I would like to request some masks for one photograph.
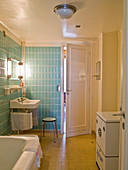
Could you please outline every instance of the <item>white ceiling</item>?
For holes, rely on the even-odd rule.
[[[70,1],[66,0],[0,0],[0,20],[17,35],[18,38],[24,41],[32,41],[41,42],[46,41],[44,42],[53,41],[51,42],[58,41],[64,41],[65,38],[75,37],[84,39],[85,38],[96,38],[102,32],[106,32],[117,31],[121,30],[122,24],[122,6],[123,0],[74,0]],[[66,21],[60,20],[57,16],[53,11],[53,8],[57,5],[64,3],[71,4],[77,8],[77,12],[73,16],[72,18]],[[78,24],[82,25],[80,29],[76,29],[74,26]]]

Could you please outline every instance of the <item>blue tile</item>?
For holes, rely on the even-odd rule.
[[[16,81],[4,79],[0,79],[0,95],[2,95],[0,99],[1,100],[0,105],[0,134],[6,134],[10,132],[11,132],[10,117],[9,111],[10,113],[9,102],[10,100],[20,96],[22,94],[17,92],[17,91],[12,94],[8,95],[10,96],[5,96],[4,93],[3,87],[10,84],[19,84],[19,81]],[[13,40],[9,37],[8,36],[4,37],[3,38],[3,34],[0,30],[0,51],[1,58],[7,59],[7,55],[8,56],[19,61],[20,59],[21,61],[21,46],[18,44]],[[15,73],[15,70],[14,71]]]
[[[41,99],[41,104],[39,107],[39,117],[52,116],[60,117],[61,113],[60,112],[56,113],[55,111],[60,109],[61,94],[56,93],[56,84],[61,84],[61,81],[59,80],[60,74],[60,63],[59,61],[61,57],[60,58],[60,53],[59,53],[61,48],[59,47],[26,47],[26,64],[32,63],[34,67],[31,66],[30,69],[31,73],[33,74],[31,78],[34,79],[35,79],[35,81],[27,79],[26,83],[27,85],[27,89],[30,89],[26,91],[27,95],[28,96],[32,98]],[[47,129],[51,130],[51,125],[47,125]],[[36,128],[40,129],[40,125]],[[28,53],[31,52],[31,55]],[[54,58],[57,57],[57,60]],[[58,125],[58,129],[60,130],[59,127]],[[33,88],[30,87],[33,86]],[[29,57],[29,61],[28,59]],[[55,66],[56,64],[56,68]]]

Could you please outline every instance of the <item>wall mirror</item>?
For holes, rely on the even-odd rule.
[[[12,58],[11,59],[11,79],[16,80],[18,80],[18,65],[19,61]]]
[[[0,58],[0,78],[6,78],[6,60],[2,58]]]

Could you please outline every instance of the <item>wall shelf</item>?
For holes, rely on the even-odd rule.
[[[16,89],[19,93],[20,90],[24,88],[25,87],[22,87],[18,85],[8,85],[4,88],[5,92],[5,95],[9,95],[11,93],[12,94]]]

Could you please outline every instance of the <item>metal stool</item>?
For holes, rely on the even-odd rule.
[[[54,142],[56,142],[55,137],[55,126],[56,128],[56,135],[58,139],[58,133],[57,126],[57,122],[55,117],[47,117],[42,119],[41,132],[41,142],[42,140],[42,129],[43,131],[43,138],[45,135],[45,122],[52,122],[53,123],[54,131]]]

